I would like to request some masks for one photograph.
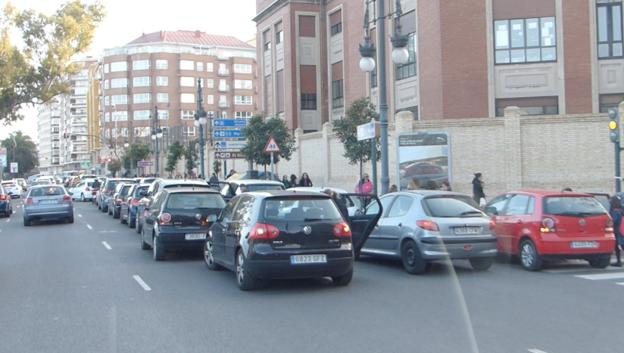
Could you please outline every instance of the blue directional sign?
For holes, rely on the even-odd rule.
[[[244,135],[241,130],[214,130],[213,132],[213,136],[215,139],[226,138],[244,138]]]
[[[239,150],[245,147],[247,141],[243,140],[219,140],[214,143],[215,148],[219,150]]]
[[[213,126],[216,128],[223,127],[242,128],[246,126],[247,124],[247,120],[245,119],[214,119],[213,122]]]

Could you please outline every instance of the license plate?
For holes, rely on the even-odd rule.
[[[598,242],[592,241],[583,241],[581,242],[571,242],[570,247],[573,249],[594,249],[599,247],[599,246]]]
[[[39,204],[54,204],[58,202],[55,200],[41,200],[40,199]]]
[[[325,263],[327,262],[326,255],[322,254],[314,254],[310,255],[292,255],[291,258],[291,264],[308,264],[321,263]]]
[[[481,233],[481,227],[455,227],[453,232],[457,235],[476,235]]]
[[[194,240],[205,239],[206,237],[206,233],[188,233],[186,234],[185,235],[185,240]]]

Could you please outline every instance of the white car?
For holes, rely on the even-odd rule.
[[[298,191],[305,191],[318,192],[320,193],[327,189],[331,191],[336,192],[340,197],[344,203],[348,210],[349,216],[354,216],[359,209],[360,211],[363,207],[361,200],[356,197],[348,195],[349,194],[346,190],[338,188],[332,187],[294,187],[287,190]]]
[[[92,189],[92,185],[95,179],[83,179],[79,184],[72,188],[68,190],[73,200],[90,201],[94,198]]]
[[[54,177],[52,176],[41,176],[36,179],[36,183],[38,183],[45,184],[43,183],[51,184],[55,184],[56,182]]]
[[[9,180],[11,181],[4,181],[3,180],[2,185],[6,192],[8,194],[13,198],[17,198],[21,197],[22,189],[22,188],[18,183],[18,182],[14,180]]]

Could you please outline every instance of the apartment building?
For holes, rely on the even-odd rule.
[[[38,152],[39,168],[41,172],[50,174],[62,171],[61,160],[61,153],[60,149],[61,145],[61,122],[63,115],[62,103],[57,99],[53,101],[38,107],[38,112],[37,129],[39,141],[38,146]]]
[[[398,111],[410,111],[416,120],[488,117],[501,117],[506,106],[519,106],[526,115],[557,115],[604,112],[624,99],[624,65],[622,19],[622,0],[462,0],[452,1],[430,0],[401,0],[400,22],[403,34],[408,34],[409,61],[398,66],[392,63],[390,38],[396,23],[396,0],[385,0],[386,25],[386,72],[390,118]],[[323,123],[344,116],[346,107],[357,98],[369,95],[374,103],[378,102],[377,71],[368,74],[359,70],[360,55],[357,47],[364,39],[364,15],[367,5],[370,20],[376,19],[379,0],[256,0],[257,35],[260,84],[260,108],[266,115],[283,117],[293,129],[300,128],[306,131],[318,131]],[[374,21],[369,26],[371,39],[378,47],[376,25]],[[377,61],[376,70],[383,66]]]

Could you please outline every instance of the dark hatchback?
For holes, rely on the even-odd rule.
[[[156,195],[151,205],[146,209],[144,223],[141,233],[141,248],[145,250],[152,249],[153,259],[157,261],[163,260],[167,251],[172,250],[201,250],[204,246],[205,240],[210,226],[217,218],[226,204],[219,192],[206,188],[189,188],[164,189]]]
[[[125,182],[118,184],[112,198],[111,198],[109,202],[109,207],[108,214],[112,216],[116,219],[120,217],[121,208],[124,203],[127,202],[127,198],[130,190],[134,184],[129,183]]]
[[[209,269],[218,270],[224,267],[236,273],[237,284],[241,290],[252,290],[262,285],[265,279],[282,279],[331,277],[335,285],[344,286],[350,283],[353,273],[354,252],[359,250],[376,224],[381,214],[381,205],[379,214],[370,215],[360,214],[350,216],[348,220],[343,219],[335,203],[327,195],[313,192],[278,191],[265,191],[241,194],[232,199],[211,228],[204,249],[204,258]],[[374,196],[374,203],[380,201]]]
[[[134,228],[136,225],[136,217],[139,204],[140,200],[146,195],[150,184],[134,184],[129,191],[127,199],[122,203],[120,211],[120,222],[123,224],[127,224],[130,228]]]
[[[135,183],[134,179],[111,178],[107,178],[103,187],[101,187],[99,194],[98,204],[98,209],[105,213],[110,211],[108,210],[110,198],[112,198],[115,191],[116,187],[119,183]]]
[[[6,192],[2,186],[1,184],[0,187],[0,214],[1,214],[6,217],[10,216],[13,212],[11,204],[11,196]]]

